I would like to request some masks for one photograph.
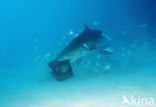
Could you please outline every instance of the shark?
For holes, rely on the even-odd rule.
[[[90,52],[93,50],[96,50],[100,48],[107,48],[105,47],[107,46],[103,45],[106,38],[101,34],[103,33],[102,31],[88,28],[89,27],[85,25],[85,26],[84,30],[67,45],[58,55],[55,59],[49,62],[49,66],[52,70],[52,73],[56,80],[61,81],[65,80],[73,76],[73,72],[72,69],[71,64],[77,61],[81,58],[85,56]]]

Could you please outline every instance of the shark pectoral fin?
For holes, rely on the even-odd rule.
[[[104,45],[96,47],[94,47],[90,48],[90,50],[103,49],[105,49],[107,47]]]
[[[83,43],[83,47],[88,50],[90,50],[90,47],[85,43]]]
[[[85,43],[83,43],[83,47],[88,50],[90,51],[93,50],[100,48],[98,47],[92,46],[88,47],[90,46]]]
[[[104,45],[100,46],[96,46],[95,44],[91,44],[83,43],[83,47],[88,50],[90,50],[88,51],[99,49],[106,48],[108,47]]]

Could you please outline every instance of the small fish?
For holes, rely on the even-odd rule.
[[[68,34],[69,35],[73,35],[75,33],[71,30]]]
[[[95,21],[94,23],[93,21],[93,25],[97,26],[98,24],[99,26],[99,22]]]
[[[143,24],[138,27],[144,28],[148,27],[148,24]]]

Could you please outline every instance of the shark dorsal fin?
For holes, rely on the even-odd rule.
[[[85,31],[86,31],[90,30],[86,24],[84,24]]]

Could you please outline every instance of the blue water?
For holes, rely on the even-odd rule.
[[[123,95],[128,96],[139,96],[149,98],[155,98],[155,104],[156,102],[156,38],[155,34],[156,22],[156,4],[155,0],[63,0],[14,0],[1,0],[0,3],[0,107],[106,107],[132,107],[132,105],[121,105]],[[78,34],[84,30],[84,24],[87,24],[89,28],[102,30],[107,39],[108,46],[112,53],[110,56],[104,55],[97,52],[92,52],[87,56],[83,58],[79,65],[73,64],[74,76],[66,81],[59,82],[54,79],[48,66],[48,62],[55,58],[60,51]],[[149,105],[142,105],[142,107],[149,107]],[[152,106],[156,107],[156,104]]]

